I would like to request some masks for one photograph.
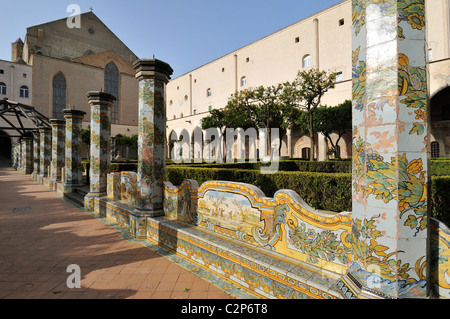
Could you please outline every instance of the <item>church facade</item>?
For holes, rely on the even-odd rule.
[[[36,110],[49,118],[63,118],[63,109],[77,109],[86,112],[83,122],[83,128],[88,128],[90,124],[90,109],[86,95],[88,91],[103,91],[113,94],[116,98],[111,113],[111,133],[113,137],[118,134],[131,135],[137,133],[138,103],[138,85],[132,63],[139,58],[92,12],[80,14],[80,22],[79,27],[69,28],[67,24],[67,18],[62,19],[27,28],[25,40],[12,43],[12,62],[18,61],[32,68],[30,97],[26,104],[34,106]]]

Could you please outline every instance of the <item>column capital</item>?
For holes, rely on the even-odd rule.
[[[87,113],[85,112],[80,110],[70,109],[64,109],[63,112],[65,118],[70,117],[78,117],[82,118]]]
[[[88,99],[90,104],[107,104],[112,105],[116,98],[115,96],[109,93],[98,91],[89,91],[86,95]]]
[[[139,80],[151,78],[155,78],[157,77],[162,80],[167,84],[173,72],[173,70],[169,64],[160,60],[156,59],[139,59],[132,64],[136,72],[136,78]]]
[[[51,132],[52,128],[51,130],[51,127],[41,126],[39,128],[38,126],[38,131],[41,133],[47,132]]]
[[[51,119],[49,120],[51,125],[53,126],[54,125],[65,125],[66,121],[62,119]]]

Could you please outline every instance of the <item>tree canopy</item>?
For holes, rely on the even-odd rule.
[[[330,73],[312,68],[305,71],[299,71],[293,82],[286,82],[270,86],[260,86],[239,91],[232,94],[225,108],[212,110],[209,116],[202,119],[202,128],[207,129],[212,127],[221,129],[230,128],[241,128],[246,129],[252,127],[258,129],[265,128],[269,134],[271,128],[279,128],[282,134],[289,128],[297,125],[301,128],[302,134],[309,134],[311,141],[311,148],[313,153],[315,146],[314,135],[317,131],[316,126],[330,135],[332,130],[328,127],[321,126],[329,117],[325,114],[320,114],[321,124],[314,120],[314,114],[320,105],[324,94],[335,86],[336,73]],[[312,153],[311,160],[315,159]]]

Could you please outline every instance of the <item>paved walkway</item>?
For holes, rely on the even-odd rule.
[[[0,163],[0,299],[20,299],[24,298],[39,299],[69,298],[74,299],[108,299],[112,298],[161,299],[227,299],[232,297],[216,286],[192,273],[178,264],[136,241],[126,240],[121,232],[102,221],[77,208],[32,180],[31,175],[22,175],[6,165],[4,161]],[[72,273],[67,271],[67,267],[72,264],[79,265],[81,272],[81,288],[67,288],[67,280]]]

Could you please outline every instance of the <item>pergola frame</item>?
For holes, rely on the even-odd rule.
[[[5,98],[6,99],[0,100],[0,125],[4,125],[5,123],[10,126],[0,126],[0,130],[13,130],[17,131],[20,135],[8,135],[11,137],[16,137],[21,138],[26,136],[30,136],[31,132],[38,130],[39,128],[46,127],[51,128],[49,119],[39,112],[32,106],[27,105],[9,100]],[[6,117],[11,116],[16,117],[18,125],[13,123],[10,119]]]

